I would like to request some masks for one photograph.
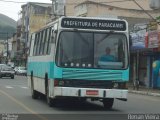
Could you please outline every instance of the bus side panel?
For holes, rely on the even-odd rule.
[[[54,76],[53,72],[54,70],[54,63],[52,62],[29,62],[28,64],[28,68],[27,72],[28,76],[28,83],[30,88],[31,84],[30,80],[31,81],[30,79],[32,78],[30,77],[32,70],[33,72],[34,88],[36,90],[44,94],[45,94],[45,74],[48,74],[48,80],[50,81],[49,83],[49,87],[52,89],[53,82],[50,80],[53,80]],[[49,94],[53,94],[52,92]],[[37,69],[40,68],[42,69]],[[51,83],[52,85],[50,85]]]
[[[123,70],[122,75],[122,80],[125,81],[129,81],[129,67],[127,70]]]

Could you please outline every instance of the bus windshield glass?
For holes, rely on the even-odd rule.
[[[58,49],[56,57],[56,61],[57,65],[61,67],[74,68],[91,68],[110,69],[126,69],[128,65],[127,38],[125,34],[119,33],[107,32],[109,33],[92,32],[88,32],[72,31],[74,32],[68,31],[63,31],[62,33],[61,31],[59,38]]]

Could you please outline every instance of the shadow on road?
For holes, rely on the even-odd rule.
[[[56,104],[53,108],[57,110],[70,111],[110,111],[115,112],[113,111],[117,112],[121,111],[117,109],[112,108],[114,109],[107,110],[104,108],[102,104],[101,105],[99,101],[99,105],[98,102],[93,102],[88,100],[86,101],[81,102],[81,101],[76,100],[64,99],[60,99],[60,100],[56,102]],[[43,98],[39,98],[40,100],[46,104],[46,100],[43,96]]]
[[[56,106],[56,109],[68,111],[68,110],[71,111],[118,111],[120,110],[113,109],[107,110],[101,105],[94,103],[93,103],[89,101],[83,102],[84,103],[78,102],[72,102],[64,101],[64,102],[59,104],[59,105]]]

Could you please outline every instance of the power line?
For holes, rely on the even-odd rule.
[[[5,2],[18,3],[27,3],[25,2],[19,2],[7,0],[0,0],[1,2]]]
[[[107,4],[107,3],[117,3],[117,2],[129,2],[129,1],[133,1],[133,0],[117,0],[117,1],[109,1],[109,2],[97,2],[97,1],[92,1],[92,0],[91,1],[88,1],[87,0],[83,2],[81,2],[79,4],[84,3],[84,2],[95,2],[95,3],[102,3],[103,4],[104,3],[104,4]],[[78,3],[77,2],[72,2],[72,3],[71,2],[69,3],[69,2],[68,3],[65,3],[66,5],[77,5]],[[58,4],[64,4],[64,3],[60,3],[59,1]],[[89,3],[87,3],[88,5]],[[140,0],[139,1],[140,1]],[[142,1],[142,0],[141,0]],[[91,4],[92,4],[92,3]]]
[[[20,2],[9,0],[0,0],[0,2],[4,2],[17,3],[28,3],[26,2]],[[28,0],[28,2],[29,2],[29,1]],[[37,0],[37,2],[38,2],[38,1]]]
[[[113,3],[120,2],[124,2],[133,1],[131,0],[119,0],[117,1],[104,2],[97,2],[100,3]]]
[[[143,8],[136,0],[115,0],[117,1],[112,1],[106,2],[108,1],[104,2],[96,2],[98,3],[105,4],[109,3],[108,4],[113,3],[122,2],[120,3],[125,2],[132,1],[142,10],[151,18],[155,21],[157,22],[156,19],[155,20],[153,16],[152,16],[145,10]],[[27,3],[25,2],[18,2],[10,0],[0,0],[0,2],[6,2],[19,3]],[[71,3],[64,3],[67,5],[75,5],[78,3],[73,2]],[[65,4],[63,3],[57,3],[60,4]],[[93,2],[95,1],[90,1]],[[141,0],[139,0],[139,1],[140,1]],[[86,0],[86,2],[87,2],[87,1]]]
[[[145,10],[143,8],[136,0],[133,0],[133,1],[140,9],[141,7],[141,11],[142,10],[151,18],[155,21],[156,21],[153,16],[152,16]]]
[[[96,2],[99,3],[111,3],[122,2],[133,1],[131,0],[117,0],[117,1],[103,2]],[[0,0],[0,2],[5,2],[18,3],[27,3],[25,2],[20,2],[8,0]],[[66,3],[66,5],[73,5],[77,4],[77,2],[74,2],[70,3]],[[57,3],[60,4],[64,4],[62,3]],[[93,0],[92,2],[94,2]]]

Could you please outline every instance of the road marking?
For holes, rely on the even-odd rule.
[[[30,89],[26,86],[16,85],[5,85],[5,88],[12,89],[16,87],[19,87],[25,89]],[[0,86],[2,86],[1,84]]]
[[[0,94],[2,94],[6,96],[11,100],[22,107],[23,108],[29,112],[36,116],[42,120],[49,120],[46,118],[41,115],[40,115],[34,111],[32,110],[21,102],[16,99],[7,93],[1,90],[0,89]]]
[[[26,89],[28,89],[28,87],[21,86],[21,88]]]
[[[8,86],[4,86],[7,88],[12,89],[14,87]]]

